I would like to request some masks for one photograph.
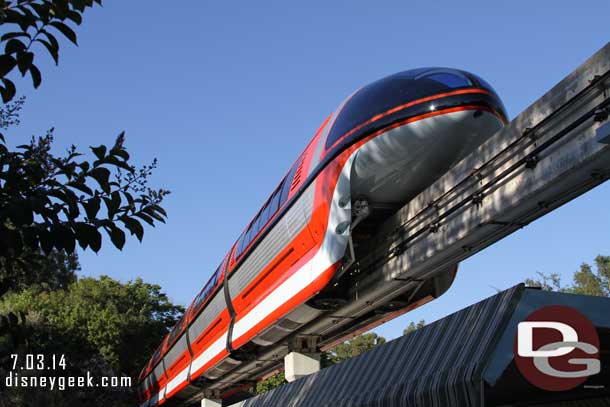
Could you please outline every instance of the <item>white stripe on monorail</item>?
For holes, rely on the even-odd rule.
[[[143,407],[153,406],[155,405],[161,400],[165,397],[166,390],[166,386],[159,391],[159,392],[152,396],[149,400],[139,406]]]
[[[342,258],[345,252],[349,236],[349,227],[341,234],[336,234],[337,227],[340,223],[351,220],[351,204],[340,207],[339,203],[344,196],[349,196],[350,190],[349,180],[352,162],[355,155],[355,151],[347,161],[342,170],[334,192],[329,217],[328,225],[322,245],[315,255],[304,265],[278,287],[241,319],[236,322],[233,330],[234,336],[233,340],[238,339],[250,330],[260,321],[293,297],[297,293],[312,282],[331,266]],[[226,345],[226,332],[191,363],[190,371],[195,372],[223,351]],[[189,370],[188,366],[168,383],[165,389],[167,394],[186,381]],[[315,188],[314,182],[308,188]],[[348,198],[345,202],[351,202]]]

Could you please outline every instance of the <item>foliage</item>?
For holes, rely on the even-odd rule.
[[[36,316],[44,329],[31,339],[32,345],[45,349],[52,345],[60,350],[70,349],[72,362],[82,362],[89,359],[91,354],[98,354],[115,371],[135,377],[160,342],[184,311],[183,307],[172,304],[158,285],[146,283],[139,279],[124,284],[106,276],[98,278],[83,278],[69,285],[68,290],[43,291],[39,286],[34,286],[18,294],[7,294],[1,304],[2,310],[16,313],[29,312]],[[62,338],[62,343],[57,342],[57,338]]]
[[[386,342],[385,338],[379,336],[375,333],[366,333],[357,336],[328,350],[328,360],[333,364],[337,364],[366,352]]]
[[[20,124],[19,114],[25,102],[25,97],[23,96],[18,99],[10,103],[5,104],[4,106],[0,106],[0,129],[6,129],[11,126],[16,126]]]
[[[66,290],[45,291],[36,285],[22,292],[5,295],[0,304],[0,312],[10,312],[18,315],[28,311],[27,323],[23,325],[20,334],[26,338],[17,349],[5,337],[0,339],[0,355],[5,355],[9,352],[54,355],[65,354],[69,371],[58,371],[60,376],[80,376],[90,372],[93,377],[131,375],[134,387],[140,368],[184,311],[182,307],[172,304],[158,285],[146,283],[139,279],[122,283],[104,275],[99,279],[83,278],[69,285]],[[113,392],[106,389],[72,389],[68,391],[57,391],[11,388],[0,390],[8,392],[0,399],[0,407],[11,405],[72,405],[76,406],[121,405],[134,405],[133,389],[119,389]],[[45,375],[55,373],[44,371]],[[5,377],[0,368],[0,376]]]
[[[416,323],[412,322],[408,325],[406,329],[403,330],[403,335],[407,335],[417,330],[418,329],[422,328],[425,326],[425,322],[424,320],[420,320],[420,321]]]
[[[62,156],[51,152],[54,137],[52,128],[45,136],[31,139],[29,143],[12,148],[0,133],[0,377],[5,377],[8,353],[66,354],[71,366],[64,376],[78,376],[86,372],[101,376],[130,375],[134,384],[139,369],[185,310],[172,304],[158,286],[138,280],[123,284],[108,277],[76,279],[75,272],[79,269],[75,245],[98,252],[102,246],[102,232],[106,233],[112,244],[121,250],[125,244],[127,231],[141,241],[144,233],[143,222],[153,226],[158,222],[165,222],[167,214],[160,204],[169,191],[148,189],[148,178],[156,167],[156,160],[138,169],[130,162],[130,156],[124,146],[124,133],[120,134],[112,146],[90,147],[92,159],[84,159],[74,145]],[[45,49],[57,65],[59,59],[60,35],[77,45],[76,34],[72,27],[81,24],[85,9],[101,4],[101,0],[0,0],[0,40],[4,52],[0,56],[0,95],[4,104],[0,109],[0,130],[17,125],[24,98],[15,99],[17,85],[7,77],[17,70],[22,76],[30,75],[35,89],[41,84],[42,76],[35,60],[39,50]],[[22,389],[1,389],[0,407],[12,405],[66,405],[70,406],[133,405],[131,388],[125,393],[91,389],[70,391],[30,391]]]
[[[62,251],[53,250],[48,256],[40,251],[26,250],[22,255],[28,259],[28,267],[17,265],[10,272],[0,265],[0,293],[4,293],[8,291],[20,292],[35,284],[40,285],[42,289],[47,290],[66,289],[69,284],[76,281],[76,273],[80,268],[76,253],[68,254]]]
[[[144,232],[140,220],[154,226],[154,220],[164,222],[166,213],[159,205],[167,191],[146,189],[147,177],[156,166],[156,161],[138,171],[129,162],[129,155],[124,146],[124,134],[119,135],[114,145],[109,149],[103,145],[91,148],[96,158],[93,162],[76,159],[81,156],[73,145],[65,157],[57,157],[51,153],[53,135],[51,130],[45,137],[34,139],[28,144],[18,146],[16,151],[10,151],[4,141],[0,141],[0,254],[4,259],[6,268],[10,268],[12,260],[19,258],[24,248],[35,250],[41,249],[47,254],[55,249],[73,253],[77,242],[83,249],[90,248],[96,252],[100,250],[102,243],[101,229],[106,232],[114,245],[121,250],[125,242],[125,234],[120,225],[141,240]],[[115,180],[111,179],[111,170],[115,170]],[[103,202],[107,210],[100,211]]]
[[[574,272],[572,280],[572,284],[566,286],[562,285],[560,276],[556,273],[548,275],[542,273],[538,273],[538,279],[528,279],[525,281],[526,285],[540,287],[545,290],[577,294],[606,297],[610,297],[610,256],[603,256],[599,255],[594,259],[595,263],[595,271],[588,263],[583,263],[578,271]]]
[[[278,373],[256,383],[255,394],[261,394],[269,391],[275,388],[287,383],[284,372],[280,372]]]
[[[16,68],[22,76],[30,74],[34,87],[38,88],[42,79],[40,71],[34,62],[37,49],[45,48],[57,65],[59,60],[59,42],[57,38],[57,32],[76,45],[78,40],[76,34],[69,24],[81,25],[84,11],[96,3],[101,5],[101,0],[0,0],[0,25],[9,25],[12,30],[4,33],[0,38],[0,45],[4,44],[4,53],[0,55],[0,94],[4,103],[8,102],[13,99],[16,93],[16,85],[6,76]]]

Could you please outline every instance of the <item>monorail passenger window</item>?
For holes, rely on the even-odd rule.
[[[274,215],[286,199],[289,191],[290,184],[287,180],[293,178],[295,166],[294,168],[287,177],[283,180],[267,202],[266,206],[261,210],[256,218],[252,222],[249,227],[239,239],[235,253],[235,259],[239,258],[244,251],[260,231]]]
[[[238,241],[235,253],[235,259],[239,258],[244,251],[272,217],[285,202],[287,200],[290,190],[291,182],[297,168],[302,157],[299,158],[291,169],[288,175],[285,177],[269,199],[263,208],[252,222],[246,231]]]
[[[273,217],[273,216],[277,211],[279,209],[280,203],[280,199],[281,187],[282,185],[276,189],[270,201],[269,206],[269,218]]]
[[[182,330],[183,325],[185,321],[184,314],[183,316],[180,320],[174,327],[171,332],[170,336],[168,340],[168,344],[172,345],[174,340],[178,337]]]
[[[299,157],[299,158],[295,163],[292,168],[289,174],[285,178],[281,188],[280,199],[279,206],[281,207],[286,201],[288,197],[293,177],[299,165],[298,164],[301,157]]]
[[[259,233],[261,229],[264,224],[263,218],[262,214],[264,213],[260,212],[252,226],[253,228],[253,233],[252,238],[254,238]]]
[[[195,309],[195,312],[198,312],[201,306],[209,296],[215,287],[219,279],[224,260],[217,268],[212,276],[208,281],[197,297],[195,301],[196,301],[194,309]]]
[[[151,368],[155,366],[158,362],[160,358],[161,354],[161,351],[164,345],[165,341],[163,341],[159,347],[158,347],[153,355],[152,363],[151,364]]]
[[[246,240],[246,236],[247,232],[244,232],[240,238],[238,242],[237,247],[235,253],[235,259],[239,258],[239,257],[243,252],[244,249],[247,245]]]
[[[256,218],[250,225],[246,233],[245,237],[245,241],[243,249],[245,250],[247,248],[254,237],[255,233],[254,235],[253,225],[256,220]]]
[[[266,204],[261,212],[261,216],[262,220],[261,219],[262,225],[265,225],[271,217],[273,214],[273,212],[270,212],[271,207],[270,202],[271,204],[271,200],[269,200]]]
[[[235,259],[237,259],[241,254],[242,253],[246,243],[245,242],[245,238],[246,232],[244,232],[240,237],[238,240],[237,246],[235,252]]]

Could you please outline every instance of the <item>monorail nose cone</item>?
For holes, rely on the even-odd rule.
[[[397,204],[410,199],[439,177],[458,161],[471,152],[502,127],[507,120],[503,104],[491,86],[479,77],[468,72],[446,68],[422,68],[391,75],[364,87],[355,93],[345,104],[339,113],[328,138],[327,147],[359,139],[365,140],[353,162],[351,177],[352,196],[365,196],[374,203]]]

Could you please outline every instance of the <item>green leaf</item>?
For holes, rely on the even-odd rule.
[[[101,240],[102,238],[100,232],[93,226],[89,224],[82,222],[77,222],[74,226],[77,241],[83,250],[90,246],[97,253],[101,247]]]
[[[112,192],[112,193],[110,198],[105,197],[103,198],[106,204],[107,209],[109,218],[113,218],[115,214],[119,211],[119,209],[121,202],[120,193],[117,191]]]
[[[153,207],[151,206],[147,206],[143,208],[140,210],[160,222],[165,223],[165,219],[157,213]]]
[[[50,11],[49,4],[41,4],[33,3],[33,1],[30,5],[38,15],[42,21],[48,21],[50,17]]]
[[[151,208],[160,213],[166,217],[167,217],[167,213],[161,206],[157,205],[151,205]]]
[[[87,172],[89,170],[90,166],[89,162],[85,161],[77,165],[85,172]]]
[[[89,245],[92,250],[97,253],[101,249],[102,241],[102,237],[98,230],[95,230],[95,234],[91,235],[91,240],[89,240]]]
[[[27,32],[30,26],[35,26],[36,19],[30,16],[32,13],[28,11],[29,15],[20,10],[8,8],[4,8],[4,21],[17,24],[23,32]]]
[[[30,34],[26,32],[13,32],[9,33],[6,33],[0,37],[0,41],[4,42],[5,41],[15,38],[23,37],[27,38],[31,38]]]
[[[71,229],[70,229],[64,225],[57,225],[52,229],[52,233],[56,236],[54,236],[55,242],[55,247],[60,250],[62,249],[69,253],[73,253],[75,249],[75,236]]]
[[[121,250],[124,246],[126,238],[124,232],[114,224],[112,224],[108,227],[104,227],[115,247]]]
[[[17,60],[13,57],[9,55],[5,54],[1,55],[0,56],[0,77],[3,77],[2,78],[8,74],[17,64]]]
[[[113,155],[109,155],[101,159],[94,164],[97,166],[103,164],[109,164],[126,170],[130,172],[132,172],[132,167],[124,161],[120,160],[114,156]]]
[[[110,150],[110,153],[121,158],[125,161],[128,161],[130,156],[129,155],[127,151],[123,149],[114,148]]]
[[[86,5],[84,0],[71,0],[71,3],[73,7],[77,10],[81,12],[84,12]]]
[[[89,195],[93,195],[93,191],[81,180],[75,180],[67,183],[66,185],[85,193]]]
[[[39,229],[39,233],[38,233],[40,245],[43,251],[46,255],[50,254],[53,248],[53,242],[51,233],[43,226]]]
[[[76,11],[72,10],[69,10],[66,14],[67,18],[71,20],[78,25],[80,25],[82,22],[82,18],[81,14]]]
[[[133,196],[128,192],[127,191],[123,191],[123,193],[128,203],[130,209],[136,210],[135,209],[135,202]]]
[[[17,63],[20,73],[21,71],[22,76],[26,76],[25,75],[32,64],[34,56],[35,55],[31,52],[21,52],[17,53]]]
[[[138,212],[133,215],[143,220],[147,223],[152,226],[155,226],[153,218],[146,214],[141,212]]]
[[[32,64],[29,69],[33,84],[34,88],[38,88],[40,86],[41,82],[41,74],[39,70],[36,66]]]
[[[126,216],[120,219],[122,220],[125,225],[126,228],[130,231],[132,235],[136,235],[137,239],[141,242],[143,238],[144,230],[140,222],[133,218],[127,217]]]
[[[59,61],[59,57],[58,48],[53,46],[50,42],[39,38],[40,39],[36,39],[36,41],[43,44],[49,53],[52,57],[56,65],[57,65]]]
[[[26,49],[26,45],[20,40],[18,39],[11,39],[6,43],[5,48],[5,54],[11,54],[16,53],[22,51]]]
[[[106,168],[101,167],[97,167],[89,171],[88,175],[96,180],[99,184],[101,188],[104,192],[109,193],[110,191],[110,187],[108,182],[110,175],[110,171]]]
[[[55,35],[52,34],[43,29],[43,30],[39,31],[46,36],[52,48],[58,52],[60,47],[59,48],[59,43],[56,38]]]
[[[95,219],[100,208],[101,203],[101,199],[97,196],[91,198],[81,205],[85,206],[84,207],[88,218],[91,220]]]
[[[64,23],[56,21],[54,21],[49,24],[52,26],[62,33],[63,35],[76,45],[78,45],[76,35],[74,31]]]
[[[4,85],[4,87],[0,87],[0,93],[2,97],[3,102],[6,103],[13,99],[16,93],[16,89],[14,84],[11,80],[4,78],[0,79]]]
[[[98,160],[102,160],[106,155],[106,151],[107,149],[105,145],[101,145],[97,147],[90,147],[90,148],[98,159]]]

